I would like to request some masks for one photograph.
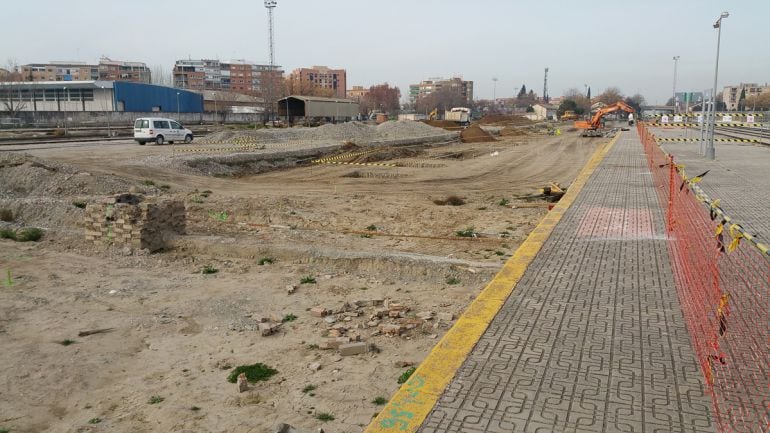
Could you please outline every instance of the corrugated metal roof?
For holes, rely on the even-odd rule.
[[[309,101],[316,102],[329,102],[342,103],[357,104],[357,102],[352,100],[347,99],[329,98],[312,96],[296,95],[290,95],[279,100],[280,101],[284,101],[288,98],[292,98],[300,100],[307,102]]]

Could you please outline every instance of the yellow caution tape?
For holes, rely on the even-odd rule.
[[[743,233],[738,230],[739,224],[732,224],[729,229],[730,235],[733,239],[728,247],[728,251],[731,253],[736,250],[740,243],[740,240],[744,237]]]

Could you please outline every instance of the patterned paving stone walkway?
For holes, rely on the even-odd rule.
[[[556,228],[420,428],[420,432],[714,432],[710,414],[711,403],[694,356],[677,297],[664,234],[664,219],[636,130],[624,131]]]

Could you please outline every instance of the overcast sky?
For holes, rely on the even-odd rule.
[[[565,89],[591,86],[593,96],[610,86],[618,86],[624,94],[642,93],[650,103],[663,103],[672,95],[674,55],[680,55],[677,90],[701,90],[713,84],[717,31],[711,26],[723,9],[731,12],[723,27],[718,87],[739,82],[770,82],[770,0],[707,1],[612,1],[394,0],[371,1],[357,0],[278,0],[276,18],[276,62],[288,71],[301,66],[323,65],[347,69],[348,86],[387,83],[401,87],[402,96],[408,94],[408,85],[430,77],[462,76],[475,82],[475,98],[492,98],[494,77],[498,78],[496,97],[510,97],[523,84],[542,95],[544,67],[549,67],[549,95],[560,96]],[[97,62],[101,54],[120,60],[141,61],[170,70],[177,58],[246,59],[268,61],[267,14],[263,0],[134,0],[130,1],[40,0],[5,4],[0,32],[0,64],[13,57],[20,64],[58,60]]]

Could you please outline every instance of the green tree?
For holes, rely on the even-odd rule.
[[[577,113],[578,109],[577,103],[571,99],[564,99],[559,106],[557,110],[557,114],[559,118],[567,111],[572,111]]]
[[[738,110],[742,112],[745,108],[746,96],[746,90],[747,89],[743,88],[740,95],[738,103]]]

